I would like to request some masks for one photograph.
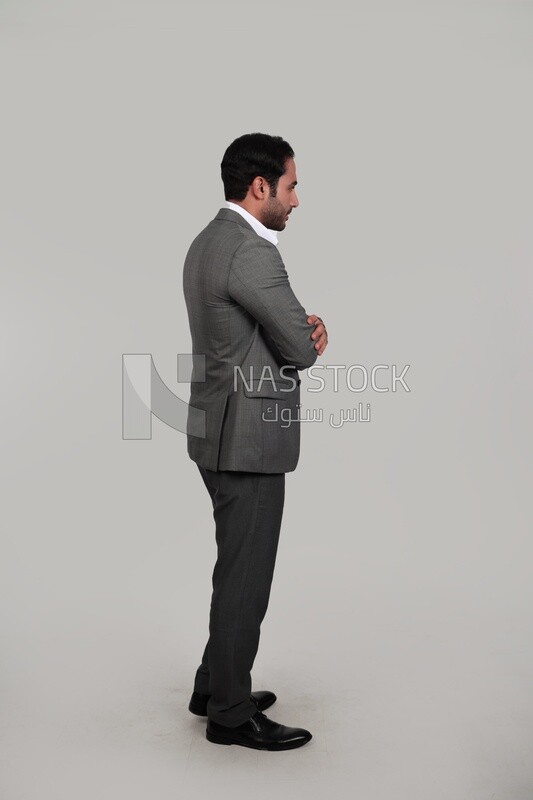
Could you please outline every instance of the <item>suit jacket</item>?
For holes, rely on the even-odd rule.
[[[297,371],[310,367],[318,357],[311,337],[314,327],[306,322],[307,313],[293,293],[283,261],[276,246],[257,234],[250,224],[234,209],[222,208],[215,217],[195,238],[186,255],[183,273],[183,286],[192,340],[193,365],[189,406],[205,411],[205,436],[199,435],[189,409],[187,431],[187,448],[190,458],[203,467],[212,470],[238,470],[269,473],[289,472],[296,468],[300,447],[300,424],[297,418],[300,401],[300,379]]]

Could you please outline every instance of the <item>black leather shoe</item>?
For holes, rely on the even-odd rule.
[[[201,716],[207,716],[207,704],[210,694],[202,694],[194,691],[189,704],[189,710],[194,714]],[[251,699],[255,704],[259,711],[264,711],[276,702],[277,698],[273,692],[267,691],[251,692]]]
[[[233,728],[221,725],[211,720],[207,721],[206,737],[210,742],[227,745],[236,744],[256,749],[276,751],[292,749],[304,745],[312,738],[312,734],[304,729],[285,726],[270,720],[262,711],[258,711],[245,723]]]

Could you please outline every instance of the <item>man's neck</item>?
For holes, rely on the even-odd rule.
[[[231,208],[242,215],[249,223],[253,227],[257,234],[261,236],[276,246],[278,242],[277,232],[264,226],[262,222],[253,214],[241,204],[233,201],[226,201],[228,207]]]

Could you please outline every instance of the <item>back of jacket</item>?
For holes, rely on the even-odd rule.
[[[300,399],[300,380],[297,372],[316,362],[317,355],[311,335],[315,327],[306,323],[307,313],[294,294],[277,247],[258,235],[245,219],[233,209],[222,208],[215,217],[193,241],[186,255],[183,273],[183,286],[192,340],[193,366],[187,434],[187,448],[190,458],[205,468],[213,470],[238,470],[273,473],[294,471],[298,462],[300,443],[300,425],[298,418]],[[198,426],[198,413],[199,408],[204,424]]]

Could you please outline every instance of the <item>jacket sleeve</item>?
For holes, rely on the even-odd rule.
[[[297,369],[302,370],[313,365],[318,355],[311,337],[314,327],[306,321],[308,315],[296,297],[290,285],[287,273],[277,248],[257,236],[257,240],[247,240],[237,249],[231,265],[228,282],[228,291],[231,297],[247,310],[266,330],[283,358]]]

